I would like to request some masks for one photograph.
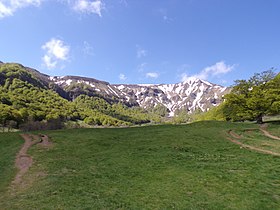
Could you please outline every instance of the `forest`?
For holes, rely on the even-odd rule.
[[[48,128],[54,124],[59,125],[58,122],[73,121],[77,121],[81,120],[90,125],[113,125],[115,126],[147,123],[153,120],[157,120],[157,116],[148,114],[145,110],[138,107],[129,107],[120,103],[110,103],[103,98],[95,96],[80,95],[72,101],[66,99],[62,97],[56,92],[49,87],[47,87],[45,83],[26,70],[21,65],[15,64],[5,64],[0,66],[0,122],[2,127],[14,127],[12,128],[24,127],[28,129],[41,129],[44,127]],[[50,82],[49,86],[54,86]]]
[[[89,125],[110,126],[128,126],[137,124],[170,122],[175,123],[184,123],[192,121],[209,120],[242,121],[248,120],[262,123],[262,117],[266,115],[275,115],[280,114],[280,73],[276,74],[273,69],[256,74],[247,80],[237,80],[233,86],[231,93],[224,96],[224,102],[218,106],[211,109],[207,112],[203,113],[198,109],[197,112],[190,114],[185,110],[180,110],[176,111],[175,116],[171,119],[167,117],[168,111],[166,107],[157,104],[153,109],[145,110],[137,106],[128,106],[120,102],[116,102],[97,95],[94,96],[85,94],[85,92],[80,93],[75,99],[70,100],[60,94],[57,87],[52,83],[48,83],[18,64],[2,64],[0,68],[0,127],[17,128],[25,130],[52,129],[62,128],[65,122],[82,122]]]

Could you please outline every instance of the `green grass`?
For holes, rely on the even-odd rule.
[[[14,195],[10,195],[5,191],[5,200],[0,200],[0,209],[280,209],[280,158],[240,148],[226,139],[226,131],[230,129],[241,130],[247,127],[258,127],[255,125],[242,123],[208,122],[200,122],[187,125],[170,125],[128,128],[86,129],[63,130],[47,132],[55,146],[47,151],[35,145],[29,152],[34,157],[34,163],[25,179],[34,180],[30,185],[20,190]],[[2,142],[5,136],[0,136]],[[6,167],[11,168],[11,164]]]
[[[249,131],[247,130],[239,132],[242,138],[237,141],[239,141],[245,144],[253,146],[259,148],[267,150],[278,153],[280,153],[280,142],[279,140],[275,140],[265,136],[262,131],[261,131],[258,129]],[[279,127],[278,128],[279,130]]]
[[[0,201],[2,200],[1,195],[7,191],[10,184],[16,172],[16,170],[14,166],[15,162],[15,158],[18,151],[19,151],[21,144],[22,146],[23,141],[19,135],[18,133],[0,133]]]
[[[274,135],[280,137],[280,122],[273,122],[275,123],[270,123],[267,129],[268,129],[269,132]]]

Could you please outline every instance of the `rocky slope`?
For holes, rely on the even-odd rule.
[[[68,92],[74,91],[79,92],[83,89],[86,89],[93,94],[99,95],[104,97],[121,101],[131,105],[138,105],[146,109],[155,107],[158,103],[168,108],[170,116],[173,116],[176,110],[187,109],[190,113],[196,110],[206,111],[213,106],[216,106],[221,103],[223,95],[227,94],[231,89],[217,85],[195,78],[189,78],[187,81],[175,84],[145,85],[109,84],[108,82],[100,81],[95,79],[73,76],[65,76],[63,77],[50,77],[50,80],[61,87]]]
[[[211,107],[219,105],[222,100],[222,96],[230,92],[230,88],[210,83],[206,81],[194,78],[190,78],[183,82],[175,84],[168,84],[150,85],[144,84],[140,85],[118,84],[111,84],[107,82],[85,77],[73,76],[65,76],[61,77],[55,76],[50,76],[41,73],[37,70],[19,65],[23,68],[32,73],[45,88],[50,88],[57,92],[61,96],[69,100],[72,100],[82,94],[101,97],[112,103],[122,102],[129,106],[139,106],[148,109],[152,108],[159,104],[165,106],[169,111],[169,115],[173,116],[176,110],[186,109],[190,114],[196,110],[207,111]],[[0,65],[4,65],[1,61]]]

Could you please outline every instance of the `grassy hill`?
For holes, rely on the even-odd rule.
[[[245,129],[254,129],[258,128],[256,124],[213,122],[200,122],[187,125],[167,125],[129,128],[87,129],[60,130],[46,132],[51,138],[53,146],[47,150],[35,145],[28,151],[35,161],[24,178],[24,185],[11,192],[8,187],[15,174],[13,160],[21,142],[17,134],[0,134],[1,153],[0,160],[0,209],[173,209],[280,209],[280,157],[260,153],[243,148],[226,139],[228,130],[233,130],[237,133],[241,133]],[[274,124],[271,128],[274,134],[279,133],[279,125]],[[245,137],[264,138],[258,133],[253,135],[247,133]]]

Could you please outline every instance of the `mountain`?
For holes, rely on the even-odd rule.
[[[230,88],[225,87],[192,77],[183,82],[175,84],[150,84],[152,85],[144,84],[133,85],[129,84],[112,84],[92,78],[76,76],[51,76],[41,73],[37,70],[32,68],[22,66],[21,64],[10,64],[13,65],[17,65],[21,68],[32,74],[36,79],[35,81],[29,79],[27,82],[36,83],[35,86],[39,86],[46,89],[51,89],[58,93],[62,97],[69,101],[73,101],[81,95],[85,95],[102,98],[111,104],[120,102],[130,107],[139,106],[147,110],[151,110],[158,105],[166,107],[169,113],[169,116],[173,116],[176,110],[186,110],[191,113],[197,110],[204,112],[209,110],[211,107],[219,105],[222,101],[222,96],[230,92]],[[1,61],[0,66],[4,65]]]
[[[73,99],[86,89],[87,89],[90,94],[94,95],[98,95],[111,100],[117,100],[132,106],[138,105],[145,109],[151,109],[158,105],[164,105],[169,111],[169,115],[173,116],[176,110],[186,109],[190,113],[194,112],[195,110],[208,111],[211,107],[219,105],[222,101],[222,96],[230,92],[230,88],[225,87],[202,80],[194,78],[190,78],[183,82],[175,84],[164,84],[156,85],[140,84],[136,85],[120,84],[110,84],[110,83],[90,78],[73,76],[64,76],[62,77],[50,77],[50,80],[69,93],[71,98]]]
[[[155,114],[149,113],[145,110],[139,107],[129,107],[121,103],[117,103],[118,100],[113,98],[110,100],[100,95],[93,95],[94,93],[88,89],[86,84],[82,83],[80,84],[74,83],[69,86],[71,89],[64,90],[61,86],[54,83],[48,75],[42,74],[36,70],[22,66],[23,65],[12,63],[0,64],[0,128],[8,127],[19,128],[25,130],[58,129],[62,127],[64,123],[70,123],[70,126],[80,126],[80,122],[89,125],[118,126],[123,125],[123,126],[153,122],[160,122],[161,118]],[[76,94],[74,100],[71,100],[73,96],[72,93]]]

